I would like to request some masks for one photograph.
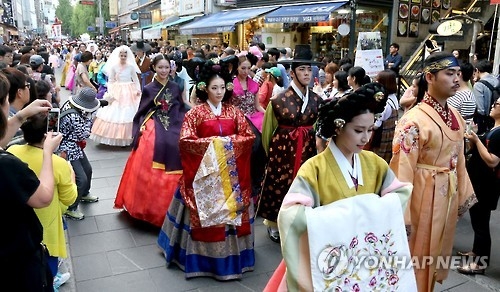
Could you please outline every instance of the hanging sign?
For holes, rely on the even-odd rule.
[[[436,29],[438,35],[443,36],[449,36],[453,35],[457,33],[461,30],[462,26],[462,22],[461,22],[457,20],[446,20],[439,24]]]

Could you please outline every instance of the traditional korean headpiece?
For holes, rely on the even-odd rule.
[[[431,55],[426,59],[424,63],[425,67],[424,68],[424,72],[426,73],[428,72],[433,73],[452,67],[460,66],[460,65],[458,61],[455,56],[454,57],[451,53],[443,52],[438,52]]]

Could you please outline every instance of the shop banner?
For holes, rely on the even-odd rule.
[[[118,0],[109,0],[109,12],[110,16],[117,16],[118,14]]]
[[[52,38],[61,40],[62,35],[62,30],[61,32],[62,27],[63,26],[59,24],[56,24],[52,25]]]
[[[382,45],[380,32],[359,32],[355,60],[355,66],[359,66],[365,69],[367,75],[371,77],[375,77],[379,72],[384,70],[384,59],[382,49]]]
[[[265,23],[312,23],[326,21],[330,20],[330,14],[335,10],[348,3],[344,1],[342,2],[326,3],[322,4],[304,5],[284,6],[272,12],[265,16]]]
[[[205,1],[203,0],[181,0],[183,1],[179,1],[179,14],[180,16],[193,14],[204,13],[205,9]]]

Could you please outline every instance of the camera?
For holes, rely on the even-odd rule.
[[[53,108],[49,110],[47,118],[47,132],[53,131],[52,132],[56,135],[59,131],[60,110],[59,108]]]

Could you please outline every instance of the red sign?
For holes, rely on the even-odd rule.
[[[500,0],[490,0],[490,5],[500,4]]]
[[[81,0],[79,3],[82,5],[93,5],[96,3],[92,0]]]

